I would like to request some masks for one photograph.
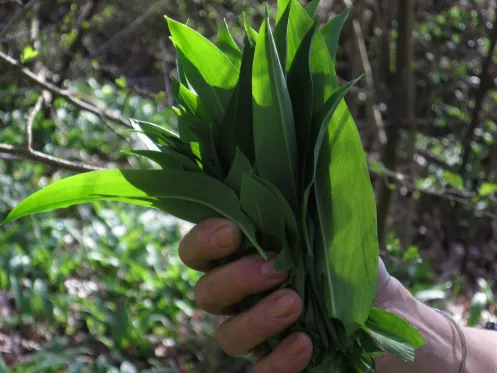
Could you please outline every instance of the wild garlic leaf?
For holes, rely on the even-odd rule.
[[[319,6],[320,0],[314,0],[307,4],[305,8],[305,9],[308,14],[313,18],[316,16],[316,13]]]
[[[291,7],[290,12],[290,17],[288,25],[287,55],[286,68],[287,72],[291,68],[294,59],[302,43],[305,36],[308,35],[308,32],[315,27],[315,23],[311,17],[307,13],[303,7],[299,4],[297,0],[290,0]]]
[[[137,204],[145,206],[151,206],[158,201],[167,207],[168,200],[192,202],[203,206],[214,211],[237,224],[246,236],[263,257],[267,259],[267,254],[260,246],[255,236],[255,227],[247,216],[241,211],[239,199],[232,190],[221,182],[202,173],[173,170],[118,170],[114,169],[84,173],[66,178],[52,184],[31,195],[20,203],[7,217],[4,224],[28,215],[100,200],[111,200]]]
[[[278,20],[275,26],[274,31],[274,38],[277,51],[283,71],[286,73],[287,44],[288,30],[288,25],[290,13],[291,3],[286,0],[282,2],[287,2],[286,8],[281,16]]]
[[[334,64],[336,60],[336,55],[340,36],[344,25],[348,17],[350,12],[350,8],[345,8],[345,10],[341,13],[332,19],[325,25],[321,28],[320,32],[327,47],[331,58]]]
[[[213,44],[207,39],[192,29],[185,25],[166,17],[167,22],[175,45],[178,50],[181,65],[189,83],[191,84],[197,94],[211,112],[212,116],[216,123],[220,123],[224,115],[225,110],[228,104],[237,83],[239,71],[225,55]]]
[[[158,164],[161,168],[166,169],[173,169],[191,171],[201,171],[200,167],[193,161],[187,157],[182,154],[175,151],[171,149],[165,148],[160,151],[142,150],[137,150],[126,152],[129,154],[145,157],[153,161]]]
[[[252,169],[252,165],[250,162],[240,149],[237,146],[234,160],[230,169],[224,181],[224,183],[230,187],[239,195],[242,182],[244,174],[250,173]]]
[[[206,121],[212,121],[206,109],[204,104],[196,94],[191,91],[177,80],[173,78],[172,81],[172,91],[174,99],[187,110],[191,115],[195,116],[199,119]]]
[[[227,24],[225,18],[219,28],[215,44],[224,54],[232,63],[237,69],[240,69],[241,61],[242,57],[242,53],[233,38],[230,32]]]
[[[253,134],[252,86],[252,70],[255,48],[245,35],[244,42],[244,48],[239,80],[235,92],[227,109],[226,114],[221,124],[220,130],[219,155],[223,164],[225,169],[229,169],[234,159],[236,147],[238,147],[251,163],[255,162]]]
[[[130,123],[135,132],[146,147],[148,149],[152,151],[159,151],[159,149],[157,145],[143,132],[141,127],[140,126],[137,121],[133,120],[130,120]]]
[[[290,5],[291,1],[292,0],[277,0],[277,8],[276,23],[279,23],[284,14],[287,10]]]
[[[424,345],[426,342],[418,330],[410,325],[407,321],[393,313],[373,307],[365,324],[367,328],[376,330],[377,331],[385,329],[391,334],[406,341],[416,349]]]
[[[313,84],[309,58],[312,42],[316,29],[317,25],[310,29],[304,37],[299,47],[288,73],[287,81],[289,93],[291,98],[296,129],[297,145],[300,152],[300,160],[299,169],[304,171],[305,159],[307,155],[310,142],[313,108]],[[302,182],[299,187],[303,187]]]
[[[291,101],[286,84],[284,73],[281,67],[273,37],[269,24],[268,8],[257,40],[255,52],[253,69],[254,131],[254,142],[256,163],[259,176],[269,181],[279,189],[288,201],[294,212],[298,210],[297,182],[298,178],[297,147],[294,121]]]
[[[258,36],[258,32],[250,25],[247,14],[243,11],[243,16],[244,28],[246,32],[246,35],[248,39],[254,47]]]
[[[245,214],[251,218],[262,237],[261,244],[270,249],[279,251],[281,247],[269,247],[267,246],[277,244],[282,245],[285,232],[285,221],[284,216],[277,199],[263,184],[259,183],[257,179],[248,174],[243,174],[242,183],[240,191],[240,201],[241,207]]]

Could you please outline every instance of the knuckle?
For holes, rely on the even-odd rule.
[[[209,312],[210,306],[210,300],[213,299],[210,293],[207,275],[203,275],[196,284],[194,288],[194,296],[197,303],[199,307],[205,311]]]

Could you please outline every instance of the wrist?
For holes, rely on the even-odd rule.
[[[406,363],[393,356],[386,355],[377,359],[379,373],[414,372],[433,373],[437,372],[458,373],[462,362],[462,342],[457,330],[448,319],[414,298],[406,288],[395,278],[390,278],[388,285],[388,291],[381,299],[380,307],[405,319],[423,335],[426,344],[416,350],[414,366]]]

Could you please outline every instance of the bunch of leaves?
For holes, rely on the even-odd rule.
[[[308,372],[376,372],[374,357],[384,353],[392,353],[409,362],[414,360],[414,349],[423,344],[423,338],[406,321],[388,312],[372,307],[376,292],[378,249],[374,195],[369,178],[365,154],[356,127],[343,98],[356,80],[340,87],[335,70],[335,59],[339,35],[349,12],[342,13],[320,29],[314,15],[318,0],[304,8],[295,0],[279,0],[275,26],[272,30],[268,7],[261,27],[257,32],[246,19],[243,50],[234,42],[226,24],[221,24],[215,45],[188,26],[166,18],[177,53],[178,78],[173,80],[179,135],[150,122],[132,121],[149,150],[134,150],[131,154],[146,157],[158,164],[159,170],[107,170],[77,175],[50,185],[21,202],[6,218],[7,223],[26,215],[101,200],[109,200],[156,208],[179,218],[195,223],[214,216],[223,216],[238,224],[246,239],[239,255],[257,251],[268,260],[265,248],[280,252],[275,264],[276,270],[289,270],[292,274],[283,286],[293,288],[303,299],[305,311],[296,324],[267,341],[262,347],[268,353],[291,332],[305,331],[312,337],[315,348]],[[249,307],[263,295],[248,298],[241,309]]]

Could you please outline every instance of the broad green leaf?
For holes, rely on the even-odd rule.
[[[232,63],[237,69],[241,69],[240,68],[242,57],[242,53],[237,45],[233,39],[230,33],[226,20],[223,20],[223,23],[220,25],[218,33],[215,44],[224,54]]]
[[[244,28],[246,32],[246,35],[248,39],[252,45],[255,45],[256,41],[258,37],[258,32],[250,25],[247,14],[243,11],[243,16]]]
[[[286,234],[283,237],[283,245],[281,251],[278,256],[274,264],[275,271],[289,271],[294,269],[295,267],[294,250],[292,250],[292,245],[289,243]]]
[[[283,212],[276,197],[273,194],[273,193],[249,174],[245,174],[242,179],[242,183],[240,191],[240,202],[242,210],[251,218],[262,237],[262,245],[266,248],[279,251],[281,249],[285,232],[285,221]]]
[[[216,123],[220,123],[224,115],[225,110],[228,104],[237,83],[239,71],[225,55],[213,44],[207,39],[189,27],[166,17],[167,21],[174,43],[177,48],[182,68],[189,82],[195,90],[197,94],[209,109]]]
[[[317,134],[313,133],[309,134],[310,138],[310,144],[314,144],[312,148],[312,153],[308,153],[305,158],[306,162],[304,169],[304,187],[305,187],[303,196],[302,209],[302,215],[304,226],[303,230],[305,235],[307,246],[309,249],[311,247],[307,233],[308,232],[306,215],[307,216],[310,192],[315,180],[316,176],[318,161],[324,138],[327,133],[328,135],[328,126],[330,123],[334,124],[333,117],[338,106],[348,91],[360,78],[357,78],[338,89],[330,98],[320,114],[314,118],[315,125],[312,126],[313,130],[315,128],[320,130]],[[334,128],[334,132],[335,136],[339,136],[341,132],[341,128]],[[331,148],[335,140],[331,139]]]
[[[338,78],[336,77],[335,66],[331,59],[326,45],[321,33],[316,33],[313,42],[311,53],[311,69],[313,80],[313,113],[316,114],[321,111],[322,107],[333,93],[339,87]]]
[[[238,146],[251,163],[255,162],[253,134],[252,90],[252,69],[255,49],[246,36],[244,39],[244,48],[239,81],[237,85],[235,93],[232,98],[220,127],[219,155],[224,166],[227,170],[231,165],[235,156],[235,150]]]
[[[269,181],[279,189],[288,201],[293,210],[297,212],[298,202],[296,183],[298,179],[297,148],[294,122],[291,102],[286,83],[284,73],[280,64],[269,24],[269,15],[266,7],[266,14],[256,44],[253,69],[254,129],[254,139],[256,163],[259,176]]]
[[[332,61],[335,63],[339,40],[341,32],[350,12],[350,8],[345,8],[345,10],[331,20],[325,25],[321,28],[320,33],[322,36],[327,47]]]
[[[319,6],[320,0],[314,0],[307,4],[305,8],[305,9],[308,14],[313,18],[316,16],[316,13]]]
[[[375,330],[379,330],[383,329],[388,330],[390,334],[400,337],[411,344],[416,349],[424,345],[426,342],[418,330],[410,325],[407,321],[393,313],[373,307],[367,320],[366,325],[369,329],[374,328]]]
[[[181,202],[185,202],[186,209],[193,203],[202,207],[202,212],[207,208],[221,215],[237,224],[241,230],[266,260],[268,256],[258,243],[255,234],[255,228],[248,217],[241,211],[239,199],[231,189],[219,181],[202,173],[172,170],[106,170],[85,173],[70,177],[56,182],[33,194],[19,204],[7,217],[3,224],[13,221],[28,215],[95,201],[104,200],[118,201],[146,206],[159,206],[163,211],[170,212],[167,202],[172,201],[171,205],[176,217],[192,216],[185,208],[181,209]]]
[[[304,170],[305,160],[309,145],[313,106],[313,84],[309,58],[312,42],[316,28],[314,27],[309,30],[302,41],[289,70],[287,80],[288,84],[288,88],[292,103],[295,122],[298,148],[300,151],[300,162],[299,166],[300,170]],[[302,184],[298,186],[302,189]]]
[[[274,29],[274,38],[277,52],[283,70],[286,74],[286,67],[287,47],[288,25],[290,13],[291,3],[287,0],[283,0],[284,3],[287,3],[286,8],[281,16],[278,20]]]
[[[210,121],[211,119],[209,116],[204,104],[196,94],[191,91],[177,80],[173,78],[172,81],[172,91],[174,99],[187,110],[191,114],[197,117],[202,120],[206,121]]]
[[[297,0],[290,0],[291,6],[289,23],[288,24],[288,42],[286,66],[287,71],[291,68],[294,59],[304,39],[310,30],[311,30],[315,27],[315,23],[311,17],[307,13],[303,7],[299,4]]]
[[[289,5],[290,7],[291,0],[277,0],[277,10],[276,23],[279,23],[284,14],[288,9]]]
[[[136,150],[127,152],[128,154],[132,154],[145,157],[153,161],[158,164],[161,168],[182,170],[191,171],[201,171],[200,167],[193,161],[189,158],[180,153],[175,152],[174,150],[165,148],[160,151],[142,150]]]
[[[248,173],[252,170],[252,165],[250,162],[240,149],[237,146],[235,157],[231,167],[228,173],[224,182],[230,187],[238,194],[240,193],[240,189],[242,184],[243,176]]]

